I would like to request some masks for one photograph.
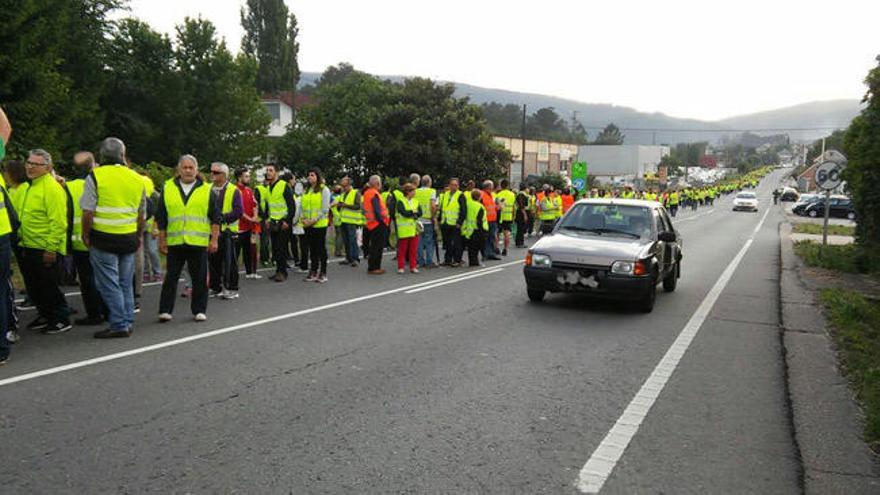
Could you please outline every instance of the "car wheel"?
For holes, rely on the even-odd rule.
[[[808,214],[811,218],[813,218],[817,217],[817,211],[815,210],[810,210]]]
[[[649,313],[653,311],[654,306],[656,298],[656,286],[652,283],[650,287],[646,293],[643,297],[640,303],[640,308],[641,312],[645,313]]]
[[[848,212],[846,216],[849,220],[853,220],[857,217],[856,216],[855,212]]]
[[[678,262],[673,270],[664,278],[663,283],[663,288],[665,292],[674,292],[677,286],[677,281],[680,275],[680,262]]]
[[[528,298],[533,302],[542,302],[544,298],[546,293],[544,290],[534,289],[528,288],[527,290]]]

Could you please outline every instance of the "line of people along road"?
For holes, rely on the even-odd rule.
[[[3,329],[0,345],[0,363],[9,357],[9,344],[18,340],[18,316],[11,283],[10,258],[14,255],[24,280],[26,296],[38,313],[25,328],[47,334],[65,333],[74,326],[106,326],[93,334],[100,339],[131,336],[144,280],[157,280],[162,270],[158,252],[166,257],[157,320],[172,321],[182,274],[188,279],[183,295],[189,298],[189,309],[195,322],[206,321],[209,298],[232,300],[239,298],[239,258],[245,267],[245,279],[260,279],[257,268],[260,264],[275,266],[272,282],[286,282],[292,269],[304,274],[303,282],[328,282],[328,239],[344,265],[356,267],[365,259],[369,276],[383,275],[383,253],[394,246],[398,274],[443,266],[452,267],[474,266],[509,255],[510,244],[523,249],[526,237],[547,233],[579,197],[567,187],[557,192],[546,183],[539,192],[522,184],[515,193],[506,180],[464,184],[452,177],[439,192],[428,175],[401,176],[395,189],[385,190],[380,176],[371,176],[360,189],[346,176],[330,187],[319,169],[309,170],[303,183],[271,163],[264,167],[264,183],[251,185],[251,170],[214,162],[209,165],[210,180],[202,175],[195,155],[181,155],[172,178],[160,185],[129,168],[123,141],[109,137],[102,142],[97,157],[84,150],[73,157],[79,176],[68,180],[55,174],[51,155],[43,149],[31,150],[25,163],[11,161],[5,166],[0,217],[0,270],[6,273],[0,296]],[[664,202],[674,214],[680,204],[695,208],[742,186],[742,181],[697,189],[672,190],[661,193],[628,189],[592,190],[581,196],[640,198]],[[59,287],[59,267],[63,258],[73,260],[85,314],[71,322],[72,310]]]

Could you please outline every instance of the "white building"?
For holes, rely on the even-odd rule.
[[[282,137],[287,131],[288,126],[292,123],[294,115],[294,102],[292,96],[288,93],[283,93],[276,95],[266,96],[260,100],[272,119],[269,129],[268,137]]]
[[[666,146],[644,145],[586,145],[578,147],[578,161],[587,162],[587,175],[622,180],[642,179],[646,174],[656,174],[661,158],[670,154],[670,148]]]

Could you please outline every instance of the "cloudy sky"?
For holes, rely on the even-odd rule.
[[[880,16],[880,0],[836,0],[830,3],[781,0],[693,1],[665,0],[642,1],[398,0],[287,0],[300,23],[300,68],[316,72],[344,60],[369,73],[388,75],[415,75],[497,88],[548,94],[593,103],[612,103],[651,112],[710,120],[817,100],[863,97],[863,80],[880,51],[880,39],[875,25]],[[239,9],[245,0],[131,0],[132,14],[150,23],[157,30],[170,33],[185,16],[201,16],[214,22],[232,49],[238,50],[242,30],[239,24]]]

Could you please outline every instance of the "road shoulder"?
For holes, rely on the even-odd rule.
[[[783,221],[780,225],[781,263],[780,286],[780,304],[787,379],[792,408],[796,440],[799,446],[804,469],[804,487],[806,493],[877,493],[880,489],[880,470],[873,455],[862,438],[863,416],[844,377],[840,374],[837,357],[831,341],[815,290],[802,280],[800,274],[801,262],[794,253],[791,238],[791,225]]]

